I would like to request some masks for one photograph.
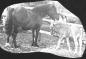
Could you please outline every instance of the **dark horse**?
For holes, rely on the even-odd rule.
[[[13,47],[17,48],[18,46],[16,42],[16,38],[18,33],[21,29],[24,30],[32,30],[32,35],[33,41],[32,46],[34,46],[38,47],[37,41],[40,29],[40,28],[42,24],[42,19],[47,16],[48,16],[54,20],[57,19],[58,21],[59,17],[58,15],[60,14],[58,14],[55,6],[50,4],[46,4],[46,5],[37,6],[35,7],[31,10],[29,10],[21,6],[22,7],[13,8],[9,8],[8,12],[8,16],[5,24],[5,31],[6,29],[5,33],[7,34],[7,43],[9,43],[9,38],[11,35],[13,39],[12,44]]]

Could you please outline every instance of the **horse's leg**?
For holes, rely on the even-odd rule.
[[[9,39],[11,35],[12,31],[12,29],[9,29],[7,27],[5,32],[7,36],[6,40],[5,47],[8,46],[10,46]]]
[[[38,26],[35,31],[34,34],[35,35],[34,38],[35,38],[33,42],[33,46],[39,47],[37,43],[38,39],[37,41],[39,35],[40,27]]]
[[[36,30],[34,29],[33,28],[32,33],[33,41],[32,46],[38,47],[37,42],[35,40],[36,35],[35,34]]]
[[[12,47],[18,48],[20,46],[17,46],[16,38],[17,36],[18,31],[16,27],[15,27],[13,32],[12,35],[13,40],[12,43]]]
[[[8,35],[7,36],[7,43],[9,43],[10,34]]]
[[[12,47],[18,48],[19,46],[18,47],[16,41],[17,33],[14,32],[12,35],[13,40],[12,43]]]
[[[33,38],[32,46],[36,45],[34,43],[35,32],[35,29],[32,29],[32,40]]]
[[[7,46],[10,46],[9,41],[9,39],[11,35],[9,33],[7,36],[7,40],[5,44],[5,48]]]
[[[37,44],[38,39],[40,28],[39,26],[36,30],[35,42]],[[37,46],[38,46],[39,45],[37,45]]]

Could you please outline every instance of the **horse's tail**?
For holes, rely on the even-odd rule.
[[[8,8],[7,13],[6,19],[1,20],[3,21],[4,29],[5,33],[9,35],[11,35],[13,28],[12,29],[13,25],[13,14],[14,8]]]

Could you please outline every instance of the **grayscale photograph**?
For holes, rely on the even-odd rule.
[[[81,21],[81,18],[79,17],[74,13],[68,9],[61,3],[59,1],[49,0],[45,0],[43,1],[27,2],[23,2],[10,4],[4,8],[3,9],[2,13],[1,11],[0,22],[0,49],[4,50],[5,51],[13,54],[14,53],[22,54],[29,53],[28,55],[34,53],[40,53],[51,54],[55,56],[58,56],[68,58],[80,58],[82,57],[84,52],[85,52],[86,44],[86,35],[84,27]]]

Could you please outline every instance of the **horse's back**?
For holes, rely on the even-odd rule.
[[[26,18],[28,17],[26,9],[22,7],[20,7],[14,10],[16,11],[13,12],[13,16],[17,18],[15,19],[20,22],[23,22],[27,20]]]

